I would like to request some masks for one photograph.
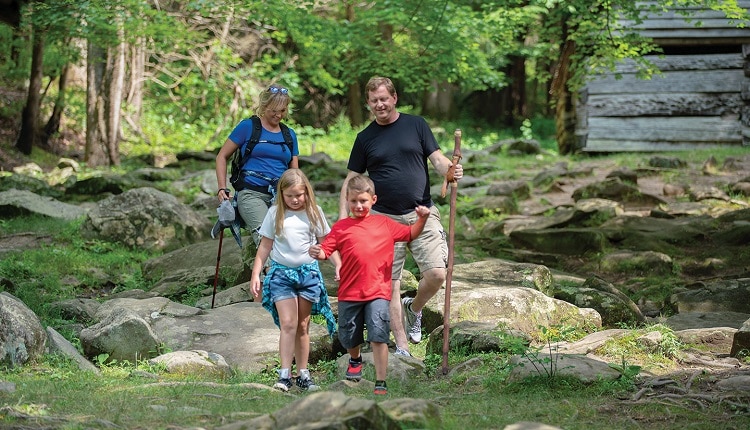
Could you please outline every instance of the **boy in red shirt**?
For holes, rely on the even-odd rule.
[[[414,240],[422,231],[430,213],[429,207],[421,206],[414,208],[418,216],[415,224],[408,226],[381,215],[370,215],[370,209],[377,199],[372,180],[364,175],[356,175],[348,181],[346,193],[350,216],[337,221],[321,244],[311,246],[309,252],[312,257],[322,260],[328,258],[334,251],[339,251],[342,260],[338,293],[338,329],[340,341],[350,355],[349,365],[346,374],[347,379],[358,381],[362,378],[362,359],[359,346],[365,341],[363,328],[367,327],[368,340],[372,346],[376,376],[374,393],[380,395],[387,394],[386,378],[390,332],[389,306],[391,297],[391,275],[395,243]]]

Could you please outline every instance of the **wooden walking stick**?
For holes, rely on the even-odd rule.
[[[219,275],[220,261],[222,246],[224,231],[224,226],[222,226],[220,231],[218,251],[217,255],[216,264],[215,276],[214,278],[213,289],[211,305],[211,309],[214,309],[216,291],[217,287],[218,279]]]
[[[442,371],[445,376],[448,372],[449,332],[451,283],[454,261],[454,247],[455,227],[457,188],[457,181],[454,176],[455,170],[455,166],[460,162],[461,158],[460,146],[462,133],[460,129],[456,129],[454,133],[454,151],[452,157],[452,166],[448,169],[442,190],[442,197],[446,197],[445,196],[449,182],[451,186],[450,203],[449,228],[448,243],[448,255],[446,279],[443,330]]]

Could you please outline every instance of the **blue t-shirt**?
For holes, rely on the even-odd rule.
[[[248,161],[242,168],[243,171],[252,171],[264,176],[277,180],[289,166],[292,156],[299,156],[299,151],[297,137],[293,129],[289,129],[293,142],[293,146],[291,154],[281,131],[277,132],[271,132],[262,127],[259,143],[255,146]],[[229,136],[229,140],[240,146],[240,156],[244,156],[245,145],[251,138],[253,127],[253,121],[249,118],[241,121],[234,129]],[[268,181],[252,175],[245,175],[245,183],[254,186],[266,186],[271,185]]]

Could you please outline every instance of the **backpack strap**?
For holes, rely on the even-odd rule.
[[[257,144],[260,140],[261,130],[262,132],[262,127],[260,119],[257,115],[253,115],[250,119],[251,119],[253,124],[253,128],[250,139],[243,145],[245,149],[242,157],[238,165],[240,170],[247,162],[250,158],[252,151]],[[242,151],[242,148],[239,149]]]

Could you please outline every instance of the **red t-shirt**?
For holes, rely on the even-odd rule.
[[[364,218],[347,218],[337,221],[321,245],[327,257],[338,249],[342,262],[337,300],[346,301],[369,301],[379,298],[391,300],[391,277],[395,242],[409,241],[411,228],[382,215],[371,215]]]

